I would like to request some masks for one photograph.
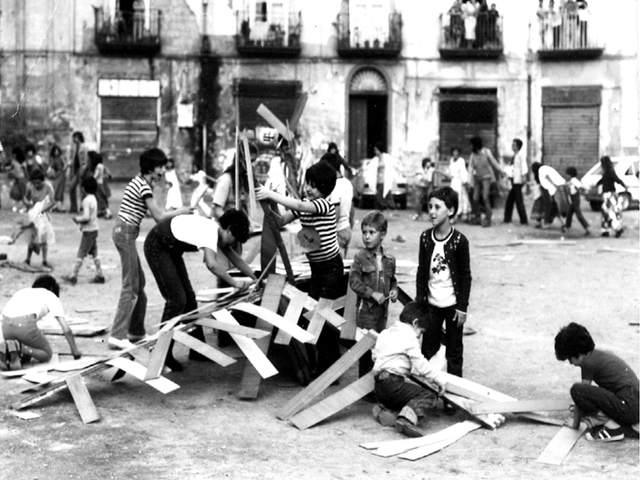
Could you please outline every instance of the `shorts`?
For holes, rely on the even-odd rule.
[[[97,244],[98,230],[94,231],[90,231],[82,232],[82,236],[81,241],[77,255],[77,259],[84,259],[88,255],[89,255],[95,258],[98,254]]]

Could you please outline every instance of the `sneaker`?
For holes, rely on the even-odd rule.
[[[7,348],[7,344],[5,341],[1,341],[3,342],[0,342],[0,371],[8,371],[9,369],[9,364],[8,359],[9,357]]]
[[[374,418],[382,425],[386,427],[390,427],[395,425],[397,417],[396,414],[381,405],[375,405],[372,411]]]
[[[135,346],[133,343],[126,339],[120,339],[113,337],[109,337],[108,341],[108,345],[109,349],[114,350],[124,350]]]
[[[602,237],[609,237],[610,235],[611,234],[607,231],[603,231],[601,234]]]
[[[70,275],[62,275],[61,278],[64,281],[72,285],[76,285],[77,283],[77,277]]]
[[[587,236],[591,236],[591,231],[588,229],[586,229],[584,235]]]
[[[91,279],[89,283],[96,284],[104,284],[105,282],[105,277],[103,276],[97,276],[92,279]]]
[[[45,261],[42,262],[42,267],[52,270],[53,270],[53,268],[51,264]]]
[[[615,237],[618,238],[621,236],[624,230],[624,228],[621,228],[615,232]]]
[[[398,432],[403,434],[408,437],[415,438],[421,437],[425,435],[425,434],[420,428],[413,424],[407,419],[403,417],[398,417],[395,422],[394,429]]]
[[[128,334],[127,338],[131,343],[136,344],[143,341],[147,340],[150,337],[147,335],[139,336],[135,336]]]
[[[9,340],[5,342],[6,344],[6,352],[9,368],[9,369],[14,371],[22,369],[21,356],[21,344],[16,340]]]
[[[610,428],[603,425],[592,428],[585,436],[587,441],[596,442],[600,442],[604,443],[609,442],[622,441],[624,438],[624,431],[621,427],[616,429]]]

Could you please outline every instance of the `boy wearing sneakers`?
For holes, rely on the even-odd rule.
[[[567,360],[573,365],[581,368],[581,382],[573,384],[570,393],[576,407],[575,418],[567,420],[566,425],[577,428],[579,424],[576,419],[584,423],[590,428],[586,436],[587,441],[600,442],[611,442],[624,440],[625,432],[637,437],[639,417],[639,379],[626,362],[613,353],[595,348],[595,344],[587,329],[583,326],[572,322],[560,330],[555,339],[555,350],[556,358],[561,361]]]
[[[77,277],[82,265],[84,259],[88,254],[93,258],[96,271],[96,276],[89,283],[105,284],[105,279],[102,272],[100,260],[98,254],[97,240],[99,227],[97,217],[98,208],[97,203],[96,194],[98,187],[97,180],[93,177],[87,177],[82,182],[82,188],[86,195],[82,201],[82,214],[73,217],[73,221],[80,225],[80,230],[82,235],[73,272],[71,275],[65,275],[61,277],[64,281],[73,285],[77,284]]]
[[[425,303],[409,302],[404,308],[399,318],[393,325],[380,333],[372,353],[374,361],[375,394],[383,406],[391,410],[401,410],[394,422],[394,428],[401,433],[413,437],[423,436],[424,432],[418,426],[420,419],[424,417],[427,411],[436,407],[438,394],[405,380],[412,373],[422,376],[441,396],[445,391],[445,383],[444,376],[432,367],[422,353],[418,339],[428,323],[429,309]],[[374,407],[374,414],[383,425],[390,426],[391,412],[385,411],[378,407]]]

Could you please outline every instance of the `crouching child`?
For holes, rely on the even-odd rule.
[[[393,424],[396,431],[415,438],[425,434],[418,425],[428,410],[435,408],[439,396],[445,393],[445,381],[442,373],[433,368],[422,353],[418,339],[424,331],[429,318],[429,305],[410,301],[404,308],[399,318],[392,326],[381,332],[373,350],[375,387],[375,394],[384,407],[391,410],[400,411]],[[434,387],[434,392],[407,381],[407,377],[412,373],[420,376]],[[374,414],[382,424],[390,426],[390,412],[381,411],[380,407],[374,407]]]

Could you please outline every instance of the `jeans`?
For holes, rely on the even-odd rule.
[[[431,318],[428,325],[423,334],[422,345],[422,352],[428,360],[435,355],[440,348],[443,333],[442,328],[443,322],[446,322],[446,333],[445,342],[446,348],[447,370],[450,374],[462,377],[463,355],[463,328],[458,326],[453,320],[456,312],[455,306],[441,308],[430,305]]]
[[[401,410],[406,406],[411,407],[418,417],[423,417],[427,410],[433,409],[437,403],[437,398],[436,394],[428,390],[413,383],[406,382],[404,377],[383,371],[376,378],[374,391],[378,400],[386,407],[392,410]]]
[[[522,192],[523,184],[516,184],[512,183],[512,187],[507,197],[504,212],[504,222],[508,223],[511,222],[512,215],[514,204],[515,204],[520,220],[520,223],[524,225],[528,223],[526,211],[524,204]]]
[[[144,337],[146,333],[144,323],[146,311],[147,299],[144,289],[145,283],[145,278],[141,263],[137,252],[135,243],[139,233],[139,226],[133,226],[118,218],[114,226],[112,237],[121,259],[122,275],[122,287],[116,313],[111,330],[111,336],[118,339],[124,339],[128,336],[134,339]]]
[[[626,387],[616,394],[610,391],[600,387],[583,383],[576,383],[571,387],[570,392],[572,398],[576,406],[583,415],[593,415],[600,411],[621,425],[633,425],[639,422],[639,410],[638,391],[630,387]]]
[[[575,193],[577,194],[572,194],[570,198],[571,202],[568,214],[566,220],[566,227],[570,228],[572,224],[572,219],[574,212],[578,220],[585,230],[588,230],[589,225],[583,214],[581,210],[580,203],[580,193]]]
[[[10,322],[2,322],[2,333],[4,340],[17,340],[22,343],[22,353],[30,356],[40,362],[44,363],[50,361],[52,357],[52,349],[49,342],[38,327],[35,320],[32,322],[27,322],[17,325]]]
[[[70,208],[70,212],[74,213],[78,213],[78,198],[77,193],[78,187],[80,183],[80,176],[78,171],[76,174],[72,174],[70,179],[69,186]]]
[[[490,199],[490,189],[492,181],[490,177],[488,178],[474,178],[474,186],[473,201],[474,217],[479,220],[481,216],[480,195],[482,194],[487,224],[491,225],[492,213],[492,209]]]

